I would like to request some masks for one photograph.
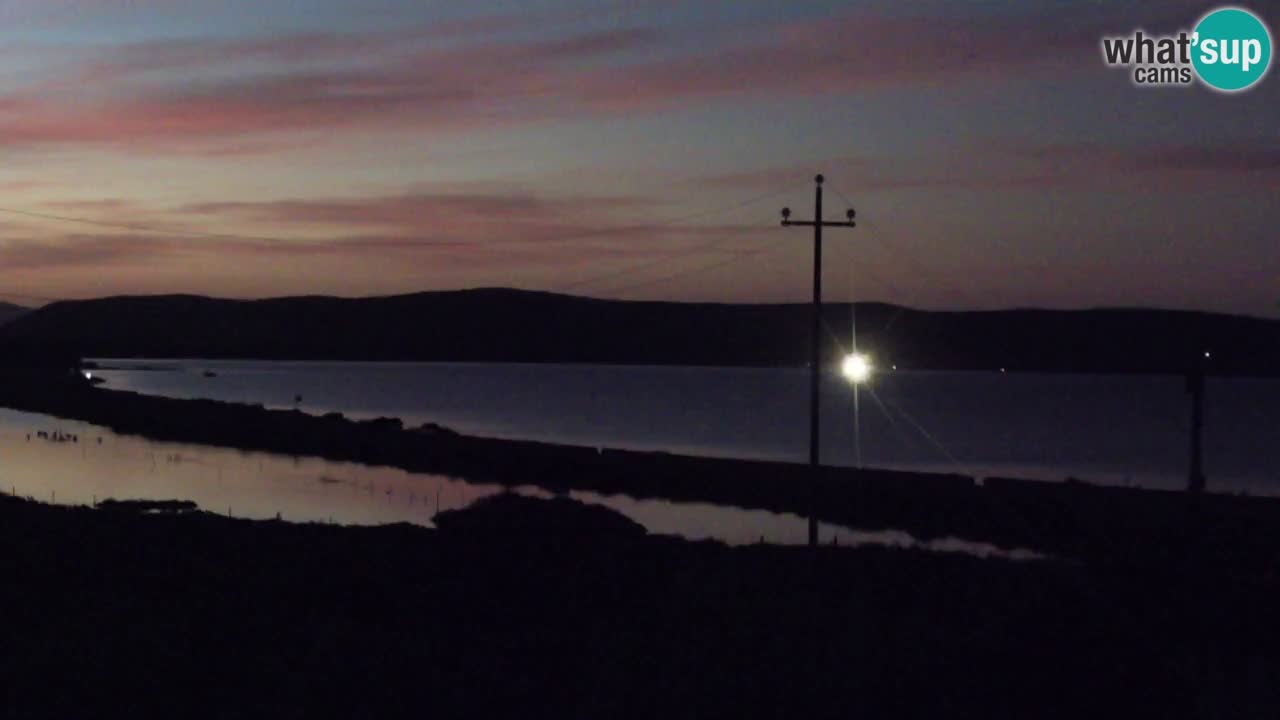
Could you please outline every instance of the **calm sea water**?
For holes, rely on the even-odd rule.
[[[808,376],[805,370],[604,366],[125,360],[98,359],[108,387],[173,397],[229,400],[318,413],[338,411],[353,417],[395,416],[410,424],[436,422],[470,434],[581,444],[804,462],[808,451]],[[979,476],[1008,475],[1055,481],[1071,476],[1098,482],[1181,488],[1186,475],[1189,402],[1182,378],[888,371],[877,374],[869,384],[856,389],[834,375],[823,384],[824,463],[963,472]],[[1208,382],[1205,430],[1205,465],[1211,488],[1280,494],[1280,380],[1213,379]]]

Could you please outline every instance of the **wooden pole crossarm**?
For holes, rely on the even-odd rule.
[[[794,226],[801,227],[812,227],[819,224],[817,221],[792,220],[782,220],[782,227],[790,227]],[[823,221],[820,223],[823,227],[847,227],[852,228],[856,227],[856,223],[852,221]]]

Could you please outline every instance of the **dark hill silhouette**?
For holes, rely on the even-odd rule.
[[[12,304],[0,302],[0,325],[3,325],[11,321],[28,312],[27,308]]]
[[[27,348],[92,357],[166,357],[671,364],[801,366],[808,361],[809,306],[802,304],[744,305],[614,301],[503,289],[483,289],[356,299],[301,297],[246,301],[180,295],[112,298],[54,303],[0,327],[0,348],[12,352]],[[1280,375],[1280,321],[1209,313],[1136,309],[1108,309],[1073,311],[1021,310],[969,312],[922,311],[875,303],[858,304],[859,344],[881,362],[906,368],[1113,372],[1183,372],[1208,350],[1213,351],[1213,371],[1231,374]],[[834,361],[849,334],[849,306],[832,304],[827,308],[827,355]]]

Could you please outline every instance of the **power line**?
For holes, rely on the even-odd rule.
[[[610,294],[619,294],[685,277],[696,275],[720,269],[742,261],[777,251],[785,247],[777,244],[771,244],[767,247],[736,253],[727,259],[709,264],[674,272],[667,275],[635,283],[618,288],[604,291]]]
[[[880,249],[892,259],[902,259],[916,273],[926,278],[932,286],[939,289],[961,303],[970,306],[975,306],[972,296],[945,280],[926,263],[913,254],[905,244],[899,243],[890,245],[883,235],[882,228],[877,221],[862,217],[863,222],[871,229],[870,237]],[[897,285],[878,273],[871,271],[872,275],[890,291],[903,297],[898,303],[905,302],[906,293]],[[881,332],[888,332],[904,314],[908,308],[900,304],[881,328]],[[832,189],[838,196],[847,201],[847,197],[838,190]]]
[[[14,208],[0,207],[0,213],[36,219],[85,225],[120,230],[185,237],[193,237],[255,243],[290,243],[307,242],[307,239],[273,237],[188,229],[178,229],[143,223],[109,221],[86,217],[43,212]],[[733,211],[781,195],[798,187],[800,183],[796,182],[781,188],[731,204],[689,213],[646,224],[592,229],[560,236],[553,239],[558,242],[577,240],[671,226]],[[724,237],[659,259],[607,272],[570,283],[557,289],[564,291],[643,271],[678,258],[715,248],[727,241]],[[424,240],[423,245],[433,244]]]
[[[176,236],[231,240],[264,243],[281,243],[306,242],[306,239],[243,235],[239,234],[194,230],[178,229],[148,224],[107,221],[91,218],[0,207],[0,213],[53,221],[75,223],[107,228]],[[567,235],[555,239],[561,241],[624,232],[650,226],[636,226],[635,228],[623,227],[600,228]],[[701,212],[684,217],[673,219],[673,222],[680,222],[700,216]],[[431,244],[429,240],[422,244]]]
[[[302,240],[271,237],[241,235],[237,234],[167,228],[159,226],[137,223],[126,223],[107,221],[83,217],[62,215],[10,208],[0,207],[0,213],[45,220],[74,223],[113,229],[186,237],[196,237],[258,243],[289,243],[298,242]]]
[[[143,223],[107,221],[93,218],[13,208],[0,207],[0,213],[28,218],[163,235],[215,239],[258,244],[291,244],[311,241],[307,239],[248,235],[188,229],[178,229]],[[593,229],[559,236],[554,240],[560,242],[673,226],[716,215],[731,212],[782,195],[799,187],[800,183],[794,182],[783,187],[730,204],[688,213],[647,224]],[[717,249],[729,241],[726,237],[718,239],[647,261],[584,278],[556,288],[562,292],[640,273],[684,257]],[[764,251],[752,251],[744,253],[736,253],[727,260],[678,272],[616,289],[612,292],[623,292],[689,275],[707,272],[756,256]],[[0,297],[39,302],[58,302],[61,298],[30,295],[8,294]],[[423,245],[433,244],[424,240]]]
[[[909,247],[900,243],[891,247],[882,235],[883,228],[875,220],[864,217],[860,219],[873,231],[872,238],[886,250],[891,255],[895,254],[905,260],[917,273],[927,276],[933,285],[969,304],[973,304],[971,296],[959,289],[951,283],[941,280],[941,276],[911,252]],[[847,202],[847,197],[836,188],[832,191]]]
[[[662,256],[656,259],[642,262],[556,286],[553,290],[565,292],[642,272],[669,262],[703,252],[716,250],[729,240],[725,238],[720,238]],[[596,235],[611,234],[676,225],[702,218],[734,211],[790,192],[799,187],[802,183],[794,182],[785,187],[725,206],[688,214],[645,225],[607,229],[593,233],[580,234],[566,239],[579,239]]]
[[[675,260],[704,252],[715,251],[727,241],[721,238],[674,253],[663,256],[657,259],[603,273],[593,277],[560,285],[554,289],[559,292],[565,292],[611,280],[630,276]]]

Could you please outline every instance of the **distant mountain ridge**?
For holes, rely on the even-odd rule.
[[[0,326],[0,348],[54,350],[90,357],[181,357],[290,359],[674,364],[748,366],[802,366],[808,362],[810,317],[808,304],[757,305],[614,301],[507,289],[479,289],[356,299],[313,296],[244,301],[183,295],[122,297],[54,303]],[[1215,370],[1231,374],[1280,375],[1280,321],[1210,313],[1133,309],[948,312],[923,311],[877,303],[857,304],[858,344],[881,363],[916,369],[1112,372],[1182,372],[1209,350]],[[849,339],[849,305],[832,303],[825,312],[824,361],[834,362]]]

